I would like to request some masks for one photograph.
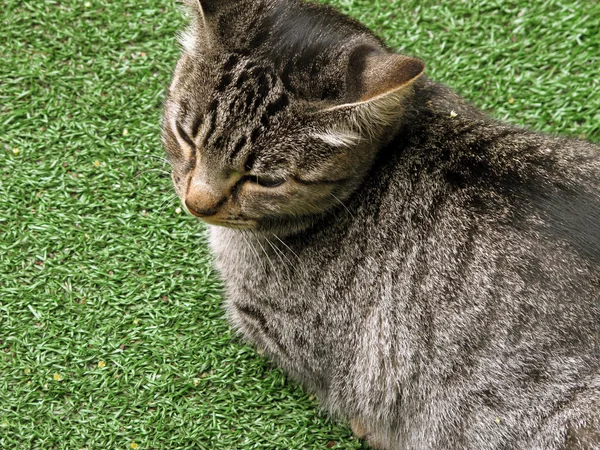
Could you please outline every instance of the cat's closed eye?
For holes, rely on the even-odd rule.
[[[188,133],[187,134],[179,122],[176,125],[176,129],[179,135],[183,140],[188,145],[193,149],[197,148],[194,142]]]
[[[275,188],[283,185],[287,180],[284,178],[273,177],[267,176],[250,176],[248,180],[263,187],[270,188]]]

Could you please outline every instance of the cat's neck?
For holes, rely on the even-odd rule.
[[[414,85],[414,95],[409,108],[398,131],[390,143],[385,145],[379,150],[378,159],[373,170],[381,170],[390,160],[403,153],[405,148],[411,148],[411,154],[435,160],[436,155],[427,155],[421,153],[435,149],[438,154],[444,153],[453,154],[467,147],[470,141],[465,138],[483,135],[491,128],[495,130],[507,130],[516,128],[509,125],[500,123],[469,103],[448,87],[424,77]]]
[[[263,235],[268,236],[276,235],[282,237],[288,237],[304,233],[314,228],[321,226],[322,222],[335,215],[335,213],[331,211],[326,211],[326,213],[296,217],[291,220],[277,220],[275,221],[263,220],[259,225],[255,231],[255,236],[259,237]]]
[[[415,93],[411,110],[405,119],[404,131],[400,131],[413,137],[432,135],[425,130],[430,127],[436,135],[442,135],[446,132],[451,134],[459,125],[466,123],[473,125],[488,123],[492,120],[483,112],[466,101],[453,90],[439,83],[424,77],[414,85]]]

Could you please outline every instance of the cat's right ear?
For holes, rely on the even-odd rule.
[[[347,79],[347,92],[345,101],[340,104],[321,111],[326,114],[338,114],[346,118],[347,123],[341,124],[344,129],[351,129],[360,133],[363,137],[376,138],[388,128],[398,123],[406,111],[410,96],[413,92],[413,84],[423,75],[425,68],[425,63],[419,59],[390,52],[369,46],[360,46],[350,55]]]

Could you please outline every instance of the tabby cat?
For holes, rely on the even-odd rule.
[[[211,245],[226,288],[226,307],[230,321],[241,334],[319,398],[335,417],[349,421],[356,435],[380,449],[600,449],[600,148],[587,142],[543,135],[492,120],[445,87],[423,76],[425,64],[419,59],[394,53],[369,30],[331,8],[299,0],[187,0],[192,12],[192,24],[182,39],[184,49],[175,70],[165,107],[163,140],[170,160],[174,185],[187,211],[210,224]]]

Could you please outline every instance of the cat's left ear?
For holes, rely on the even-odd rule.
[[[195,40],[198,36],[202,38],[203,45],[206,46],[213,42],[214,34],[212,29],[213,25],[213,21],[219,12],[230,6],[236,2],[236,0],[183,0],[184,3],[191,12],[193,16],[193,24],[192,31],[188,35],[184,36],[184,48],[192,49],[196,43]]]
[[[219,6],[228,2],[225,0],[184,0],[185,4],[186,4],[195,11],[199,13],[202,17],[205,20],[215,14]]]
[[[208,24],[208,18],[213,12],[216,3],[215,1],[201,0],[183,0],[183,2],[189,11],[193,14],[199,18],[199,23],[205,31]]]
[[[422,75],[425,69],[425,63],[419,59],[385,51],[375,50],[371,47],[362,47],[355,50],[350,57],[348,71],[346,102],[327,108],[321,113],[347,113],[348,121],[348,127],[372,138],[376,137],[386,129],[400,121],[406,110],[409,97],[413,91],[413,85]]]

